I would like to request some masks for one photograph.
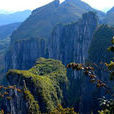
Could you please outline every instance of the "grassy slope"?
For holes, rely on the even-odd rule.
[[[9,70],[9,72],[7,74],[8,79],[12,78],[12,79],[16,77],[17,75],[21,78],[24,78],[26,80],[27,88],[29,90],[27,90],[30,95],[31,96],[35,99],[38,99],[34,102],[40,107],[40,111],[44,112],[46,111],[50,111],[54,109],[58,104],[61,104],[61,100],[63,99],[63,91],[62,89],[67,82],[66,70],[64,66],[61,62],[56,60],[51,59],[47,59],[41,58],[36,62],[36,65],[34,67],[27,71],[13,70]],[[30,84],[32,83],[31,87],[32,86],[33,86],[32,91],[35,91],[35,94],[32,93],[29,85],[28,86],[28,82]]]

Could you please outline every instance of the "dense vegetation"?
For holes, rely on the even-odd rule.
[[[59,61],[51,59],[47,59],[41,58],[36,62],[36,64],[34,67],[27,71],[13,70],[9,70],[8,74],[7,72],[7,77],[9,82],[14,85],[19,85],[22,90],[24,87],[24,94],[26,99],[28,100],[30,108],[28,108],[28,111],[39,112],[37,111],[45,112],[49,112],[55,109],[57,105],[61,104],[64,100],[64,94],[66,87],[66,85],[68,82],[66,75],[66,69],[63,64]],[[22,87],[21,84],[24,79],[26,83],[26,87],[23,85]],[[15,79],[18,80],[20,80],[20,82],[16,82]],[[13,81],[14,78],[14,83]],[[64,89],[64,93],[63,91]]]
[[[36,63],[31,69],[27,70],[19,70],[13,69],[8,71],[7,76],[9,87],[0,86],[0,114],[5,112],[6,113],[13,111],[16,113],[29,114],[38,114],[42,113],[55,114],[76,114],[76,112],[87,113],[93,112],[97,114],[99,109],[100,109],[99,113],[101,114],[113,112],[114,103],[110,96],[114,92],[110,89],[114,86],[109,80],[110,72],[112,81],[113,79],[114,69],[113,54],[114,53],[110,52],[114,50],[113,41],[112,39],[112,45],[110,41],[114,35],[114,28],[107,25],[99,25],[97,29],[93,36],[93,32],[96,28],[97,25],[95,13],[91,12],[83,15],[84,18],[79,20],[79,22],[75,23],[68,24],[62,27],[60,23],[65,24],[74,21],[81,17],[83,13],[90,11],[96,11],[100,17],[100,21],[104,18],[105,14],[99,11],[95,10],[83,2],[79,0],[67,0],[60,5],[59,0],[55,0],[49,4],[34,10],[30,16],[17,30],[12,33],[11,40],[10,51],[8,51],[6,55],[7,59],[7,65],[9,68],[10,64],[12,68],[23,69],[27,69],[31,67],[36,59],[36,58],[39,58],[36,62]],[[5,51],[9,45],[8,45],[10,40],[9,37],[7,38],[18,24],[16,25],[0,26],[1,31],[0,38],[1,39],[0,44],[0,70],[1,72],[5,69],[3,66],[4,62],[3,60]],[[51,45],[50,39],[48,39],[53,29],[56,24],[61,27],[56,29],[58,30],[52,33],[57,40],[53,40],[54,47],[53,52],[49,51],[49,45]],[[60,61],[51,59],[40,58],[39,57],[44,57],[48,58],[52,53],[56,59],[60,59],[65,64],[71,61],[75,61],[80,63],[71,63],[66,67],[71,68],[74,70],[69,69],[66,73],[66,68]],[[112,10],[108,13],[106,18],[105,23],[112,24],[113,18],[113,7]],[[109,99],[101,98],[104,94],[108,96]],[[85,64],[81,64],[82,60],[84,62],[86,57],[86,62]],[[60,56],[60,58],[56,58],[55,55]],[[92,36],[94,37],[91,43]],[[88,52],[88,47],[91,42]],[[98,101],[100,97],[100,104]],[[66,63],[63,61],[68,60]],[[107,47],[110,51],[107,51]],[[82,69],[84,73],[80,71]],[[60,39],[57,37],[60,36]],[[87,56],[84,55],[88,55],[88,59]],[[107,68],[105,72],[105,68]]]
[[[113,53],[108,51],[108,49],[107,51],[108,47],[112,45],[111,42],[112,38],[114,35],[114,28],[107,25],[100,25],[97,29],[93,37],[93,39],[91,43],[89,51],[89,55],[88,59],[93,63],[100,64],[101,62],[105,63],[106,62],[110,62],[111,59],[112,61]]]

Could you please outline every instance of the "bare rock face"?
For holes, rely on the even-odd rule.
[[[16,69],[28,69],[34,65],[36,59],[40,57],[52,58],[61,60],[65,65],[68,63],[73,62],[84,63],[86,59],[88,56],[88,49],[90,45],[95,30],[97,26],[97,21],[98,19],[96,15],[92,12],[88,12],[88,13],[83,14],[82,18],[77,22],[75,23],[64,25],[58,24],[55,28],[52,33],[52,36],[47,40],[37,38],[33,38],[21,40],[14,42],[6,56],[6,71],[11,68]],[[77,111],[85,113],[86,112],[88,112],[89,113],[92,108],[92,97],[93,91],[90,90],[90,86],[87,79],[80,77],[83,75],[79,72],[70,72],[70,74],[68,74],[68,76],[70,83],[69,89],[65,96],[66,106],[72,106],[73,103],[74,104],[78,104],[77,106],[73,106],[81,109]],[[88,93],[89,95],[90,96],[86,97]],[[85,80],[84,81],[84,82],[81,81]]]
[[[69,24],[64,26],[62,25],[58,25],[54,30],[50,39],[48,40],[41,39],[37,38],[32,38],[20,40],[17,41],[10,46],[10,48],[9,52],[7,52],[5,60],[6,63],[5,64],[6,71],[9,69],[27,69],[31,67],[33,65],[37,58],[41,57],[45,57],[47,58],[49,57],[61,60],[64,64],[66,64],[72,61],[77,62],[84,63],[85,60],[88,54],[88,48],[92,38],[92,36],[97,25],[97,17],[91,12],[84,14],[82,19],[80,19],[77,23]]]
[[[91,41],[93,37],[93,34],[97,26],[97,18],[94,13],[90,12],[85,14],[84,14],[81,19],[77,22],[72,24],[64,25],[66,26],[62,25],[59,24],[54,30],[52,34],[52,36],[50,40],[51,42],[50,48],[51,52],[50,53],[50,57],[61,60],[64,64],[68,64],[69,62],[73,62],[84,63],[86,58],[87,58],[88,54],[88,49],[90,45]]]
[[[45,57],[45,48],[46,44],[45,40],[41,39],[33,38],[31,38],[26,40],[22,40],[15,42],[15,43],[11,48],[7,54],[5,59],[6,63],[6,72],[9,69],[29,69],[35,62],[37,58],[41,57]]]
[[[88,50],[92,40],[94,32],[95,32],[97,25],[98,19],[94,13],[90,12],[82,15],[82,17],[78,22],[67,25],[63,25],[59,24],[54,30],[52,34],[52,36],[50,40],[51,41],[50,50],[49,56],[52,58],[58,59],[62,61],[65,65],[71,62],[81,63],[85,63],[85,61],[88,57]],[[96,111],[97,109],[96,104],[93,100],[93,95],[95,91],[93,90],[96,90],[97,92],[95,85],[90,84],[89,79],[85,78],[87,77],[84,78],[84,76],[81,72],[73,71],[68,71],[68,75],[67,73],[70,82],[67,99],[71,99],[70,102],[68,100],[68,104],[72,106],[72,104],[79,104],[75,106],[73,105],[76,109],[77,110],[81,113],[89,114],[90,112],[90,110]],[[91,86],[91,90],[90,88]],[[94,102],[94,104],[92,103]],[[74,96],[76,97],[73,97]]]

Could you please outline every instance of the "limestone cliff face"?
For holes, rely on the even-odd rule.
[[[49,56],[50,54],[50,57],[61,60],[64,64],[67,64],[71,62],[81,63],[85,63],[85,61],[88,57],[88,50],[92,40],[94,32],[95,32],[97,26],[97,22],[98,18],[96,17],[94,13],[90,12],[85,14],[84,14],[80,20],[78,22],[67,25],[61,25],[59,24],[54,30],[52,34],[51,40],[51,45],[49,50],[51,50]],[[90,112],[90,110],[96,111],[97,105],[96,107],[97,102],[95,102],[93,100],[94,98],[94,94],[96,91],[96,95],[98,95],[98,91],[94,88],[96,88],[95,85],[90,84],[89,80],[80,72],[74,71],[69,71],[68,69],[68,78],[70,82],[68,94],[67,99],[70,99],[70,101],[68,101],[68,104],[76,108],[80,113],[89,114]],[[98,97],[99,96],[95,96],[97,99]],[[76,106],[72,105],[75,104]],[[90,88],[91,86],[91,90]],[[76,97],[73,97],[74,96]]]
[[[81,19],[77,22],[72,24],[64,25],[58,25],[54,30],[52,34],[52,36],[50,40],[51,41],[50,52],[50,57],[61,60],[64,64],[68,64],[69,62],[73,62],[84,63],[86,58],[87,58],[88,54],[88,49],[90,45],[91,41],[93,37],[93,34],[97,26],[97,18],[94,13],[90,12],[85,14],[84,14]]]
[[[46,44],[45,40],[42,39],[32,38],[31,39],[23,40],[18,41],[13,44],[14,45],[10,47],[10,49],[7,53],[7,54],[5,58],[6,64],[5,62],[6,70],[7,71],[9,69],[28,69],[32,67],[32,66],[35,62],[37,58],[41,57],[45,57],[45,50],[46,50],[45,48]]]
[[[96,29],[97,23],[97,17],[91,12],[90,12],[83,15],[82,19],[81,19],[76,23],[71,24],[67,25],[58,25],[54,30],[49,40],[45,40],[37,38],[34,38],[19,40],[11,45],[10,46],[9,52],[7,52],[5,60],[6,63],[5,64],[6,71],[9,69],[26,69],[31,68],[37,58],[42,57],[46,57],[46,58],[50,57],[52,58],[61,60],[64,64],[66,64],[73,61],[75,62],[84,63],[85,60],[88,54],[88,48],[92,39],[93,34],[95,29]]]

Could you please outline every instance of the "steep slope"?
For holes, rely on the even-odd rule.
[[[61,25],[59,24],[54,30],[52,34],[52,36],[50,40],[51,44],[52,44],[49,50],[51,50],[50,53],[50,57],[61,60],[65,65],[72,62],[81,63],[85,63],[86,60],[88,56],[88,50],[92,40],[94,32],[95,32],[97,25],[98,19],[96,15],[92,12],[88,12],[88,13],[83,14],[82,19],[81,19],[75,23],[66,25]],[[68,78],[70,82],[69,89],[67,96],[67,104],[75,108],[77,112],[79,112],[85,114],[89,114],[91,110],[96,113],[97,107],[95,101],[93,104],[93,99],[94,95],[93,95],[95,91],[93,90],[96,90],[94,85],[90,84],[88,79],[79,71],[74,71],[68,70]],[[98,95],[97,92],[96,95]],[[90,88],[91,86],[91,90]]]
[[[95,62],[96,64],[100,64],[100,62],[106,63],[104,62],[110,62],[111,58],[112,60],[113,55],[114,54],[106,49],[110,46],[111,46],[111,42],[112,38],[114,35],[114,28],[106,25],[102,25],[98,27],[95,33],[89,49],[89,53],[88,57],[89,59],[92,63]]]
[[[9,38],[13,31],[17,29],[20,25],[22,23],[14,23],[12,24],[0,26],[0,52],[2,52],[7,48],[8,48],[10,42],[10,38]]]
[[[47,41],[40,38],[32,37],[34,38],[25,39],[16,41],[11,47],[10,45],[10,50],[7,52],[5,60],[6,63],[5,64],[6,71],[9,69],[13,68],[20,69],[27,69],[31,67],[34,63],[35,60],[39,57],[46,57],[46,58],[50,57],[55,58],[61,60],[65,64],[74,60],[80,62],[84,61],[87,55],[87,50],[92,38],[93,33],[97,25],[97,20],[98,20],[95,14],[91,12],[88,13],[83,15],[82,19],[81,19],[76,23],[71,24],[61,27],[63,28],[62,30],[60,26],[59,28],[58,26],[56,30],[55,29],[51,37],[51,39],[49,39],[49,45],[46,45]],[[80,52],[81,50],[81,54]],[[76,56],[77,58],[76,60]],[[70,49],[72,50],[69,50]]]
[[[20,26],[18,30],[13,33],[12,38],[12,42],[16,41],[16,40],[28,38],[32,37],[36,37],[45,38],[49,37],[51,33],[54,26],[59,23],[64,23],[64,24],[72,22],[76,22],[80,17],[81,19],[82,14],[87,12],[89,11],[93,11],[97,12],[100,18],[103,18],[105,14],[99,11],[95,10],[85,3],[79,0],[66,0],[61,4],[60,5],[59,0],[56,0],[48,4],[33,11],[31,16]]]
[[[37,38],[25,39],[16,41],[12,46],[6,56],[6,71],[11,68],[18,69],[28,69],[33,65],[35,60],[41,56],[49,58],[59,59],[60,60],[65,64],[72,62],[84,63],[88,55],[88,49],[90,44],[93,37],[94,32],[97,26],[98,19],[96,15],[92,12],[88,12],[88,13],[83,14],[82,18],[77,21],[77,22],[69,24],[64,25],[60,24],[56,26],[52,33],[52,35],[49,40],[49,45],[47,46],[46,44],[46,40],[41,39]],[[73,72],[69,71],[68,76],[70,82],[68,91],[65,96],[65,102],[64,103],[66,107],[75,107],[76,111],[82,112],[84,113],[86,112],[90,113],[90,110],[96,110],[95,108],[96,104],[93,104],[93,95],[95,87],[90,84],[88,84],[89,82],[90,81],[85,78],[84,78],[80,72]],[[90,87],[94,89],[90,90]]]
[[[104,23],[111,25],[114,25],[114,7],[112,7],[107,13],[105,19],[104,18]]]
[[[88,60],[89,63],[93,63],[96,64],[96,73],[100,79],[104,80],[105,82],[109,83],[109,85],[112,89],[111,81],[110,83],[109,77],[110,79],[110,75],[109,71],[106,70],[106,67],[104,63],[110,63],[110,61],[113,61],[114,54],[112,52],[108,51],[109,46],[113,45],[111,43],[112,38],[114,35],[114,27],[111,27],[106,25],[102,25],[98,27],[95,33],[89,49]],[[112,81],[113,87],[114,85]]]
[[[2,79],[1,78],[3,78],[2,74],[4,71],[4,62],[5,64],[4,57],[6,52],[9,46],[10,42],[10,35],[11,35],[13,31],[17,29],[21,23],[15,23],[11,24],[2,26],[0,26],[0,74],[1,74],[0,79],[0,83]]]
[[[84,63],[88,55],[88,49],[92,39],[93,35],[94,32],[97,26],[98,19],[94,13],[93,12],[89,12],[85,14],[83,14],[82,19],[81,19],[77,22],[72,24],[64,25],[59,24],[54,30],[52,34],[52,36],[50,40],[51,43],[50,48],[51,52],[50,53],[50,57],[61,60],[65,64],[69,64],[67,63],[73,62]]]
[[[0,14],[0,26],[3,25],[11,24],[12,23],[23,22],[31,13],[31,11],[30,10],[27,10],[23,11],[17,12],[10,14]]]
[[[0,26],[0,40],[2,40],[8,37],[12,34],[12,32],[18,28],[21,23],[11,23],[13,24],[4,25]]]
[[[67,82],[68,82],[66,74],[66,69],[64,65],[59,61],[51,59],[47,59],[41,58],[35,63],[37,64],[30,69],[31,70],[26,71],[14,70],[10,70],[7,74],[8,81],[10,86],[16,85],[16,87],[21,89],[22,91],[22,93],[18,93],[18,91],[14,90],[16,91],[11,90],[10,92],[10,96],[14,98],[10,100],[6,100],[2,101],[6,104],[2,104],[1,108],[5,110],[5,114],[7,112],[12,112],[12,114],[39,114],[39,112],[45,113],[48,112],[48,113],[54,109],[55,108],[60,104],[64,102],[64,94]],[[25,86],[26,84],[26,88]]]

